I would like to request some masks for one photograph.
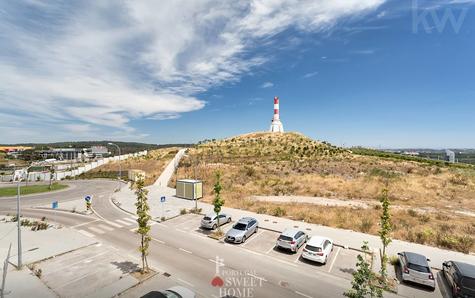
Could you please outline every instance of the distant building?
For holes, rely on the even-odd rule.
[[[92,156],[97,157],[102,157],[109,154],[107,147],[103,146],[93,146],[87,150]]]
[[[450,150],[446,150],[446,160],[451,163],[455,163],[456,161],[455,156],[455,152],[454,152]]]
[[[273,118],[271,123],[270,132],[279,132],[283,133],[284,131],[282,122],[280,120],[279,102],[279,98],[276,96],[274,99],[274,113]]]
[[[415,156],[419,156],[419,152],[413,151],[404,151],[403,153],[404,155]]]

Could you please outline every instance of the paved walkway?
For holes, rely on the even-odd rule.
[[[259,222],[260,227],[280,232],[287,228],[296,227],[305,231],[311,235],[319,235],[328,237],[334,240],[335,244],[354,249],[359,249],[364,241],[368,241],[370,248],[377,252],[381,246],[381,242],[380,237],[349,230],[340,229],[283,218],[262,214],[257,214],[249,211],[224,207],[223,212],[231,215],[234,220],[247,216],[255,217]],[[179,214],[180,210],[184,208],[189,209],[194,208],[196,202],[189,200],[181,199],[174,196],[175,190],[171,188],[162,186],[171,178],[175,166],[184,153],[179,152],[175,158],[167,167],[165,171],[160,177],[154,185],[150,187],[149,200],[151,217],[157,220],[164,216],[169,218]],[[475,264],[475,256],[424,245],[397,240],[393,240],[387,250],[389,255],[395,255],[399,252],[404,251],[412,251],[425,255],[432,260],[430,265],[435,268],[440,269],[442,262],[449,260],[455,260]],[[121,192],[114,194],[114,198],[121,207],[128,212],[135,213],[135,195],[128,188],[123,188]],[[198,202],[198,206],[204,214],[212,212],[213,208],[211,204]],[[166,203],[160,203],[160,196],[166,196]]]

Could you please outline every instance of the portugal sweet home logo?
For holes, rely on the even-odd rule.
[[[216,256],[215,262],[216,266],[215,275],[211,280],[211,285],[214,287],[219,289],[219,297],[254,297],[256,288],[262,287],[263,278],[259,278],[254,270],[234,270],[225,268],[224,260]]]

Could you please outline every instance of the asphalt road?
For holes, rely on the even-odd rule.
[[[142,295],[148,291],[161,289],[177,284],[190,288],[201,297],[221,297],[227,294],[239,297],[287,297],[340,297],[350,286],[350,275],[335,274],[330,268],[315,268],[307,264],[299,264],[300,260],[291,261],[272,255],[273,251],[259,252],[259,246],[266,242],[258,238],[263,236],[253,235],[245,245],[232,245],[214,240],[199,232],[194,218],[182,223],[178,219],[152,225],[150,234],[152,238],[150,245],[149,264],[161,274],[129,292],[124,293],[124,297],[134,297]],[[30,217],[47,217],[51,220],[73,228],[86,236],[93,237],[118,249],[132,261],[140,264],[138,251],[139,237],[134,231],[137,226],[134,216],[120,210],[110,202],[109,197],[113,190],[117,186],[117,182],[104,180],[74,181],[68,182],[71,186],[67,191],[55,193],[26,196],[22,198],[23,214]],[[74,200],[83,197],[87,194],[94,194],[93,207],[96,215],[86,216],[64,212],[54,212],[45,210],[29,209],[29,206],[48,203],[53,199],[61,201]],[[15,208],[16,199],[0,199],[0,212],[5,213]],[[211,282],[216,275],[222,276],[226,284],[221,288],[212,286]],[[189,229],[184,228],[187,224]],[[332,267],[334,262],[330,262]]]

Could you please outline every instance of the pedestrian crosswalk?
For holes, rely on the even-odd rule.
[[[118,228],[128,227],[129,228],[132,226],[137,225],[137,222],[135,218],[127,217],[119,219],[112,220],[114,221],[107,220],[96,222],[98,221],[93,221],[88,224],[84,224],[80,226],[81,228],[77,230],[82,234],[89,237],[93,237],[96,235],[101,235],[106,233],[111,232]],[[151,225],[157,224],[152,221]]]

